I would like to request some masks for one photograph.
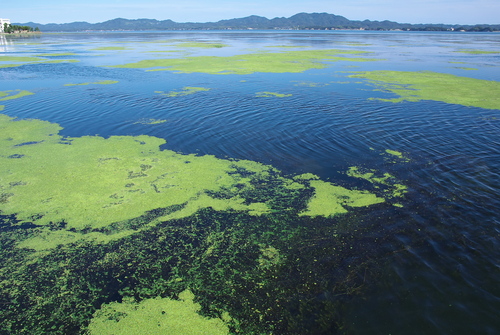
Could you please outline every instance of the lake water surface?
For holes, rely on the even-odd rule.
[[[349,77],[361,71],[429,71],[489,81],[500,81],[500,35],[496,33],[430,33],[402,32],[236,31],[232,32],[121,32],[46,34],[21,38],[0,36],[0,91],[24,90],[35,94],[0,102],[5,107],[1,113],[20,119],[38,119],[61,125],[60,135],[75,138],[98,135],[102,137],[148,135],[167,140],[160,148],[182,154],[211,155],[224,160],[247,160],[273,166],[286,178],[311,172],[325,182],[388,197],[385,203],[352,209],[349,213],[331,216],[274,218],[269,214],[231,226],[235,212],[192,214],[200,219],[200,234],[229,234],[242,224],[248,237],[228,245],[231,255],[223,254],[206,262],[208,252],[192,230],[183,252],[154,256],[160,253],[143,241],[157,242],[161,230],[171,224],[168,220],[111,242],[81,246],[77,242],[37,252],[14,245],[39,228],[27,223],[13,224],[13,211],[1,217],[3,264],[0,308],[4,318],[14,320],[1,328],[0,333],[37,333],[82,333],[99,306],[132,297],[138,302],[159,296],[175,299],[181,290],[192,290],[204,316],[224,319],[232,332],[290,334],[497,334],[500,330],[500,110],[429,100],[393,102],[384,100],[398,97],[366,79]],[[370,52],[344,55],[348,60],[320,62],[326,66],[298,72],[280,71],[212,74],[202,70],[185,71],[159,66],[146,68],[112,67],[147,60],[214,56],[219,57],[327,49]],[[47,282],[61,280],[66,264],[73,264],[65,288],[87,278],[79,302],[60,297],[44,307],[32,301],[18,302],[15,293],[26,282]],[[110,247],[127,259],[113,270],[112,280],[95,280],[81,268],[98,263]],[[348,174],[351,166],[382,176],[390,174],[392,184],[406,187],[403,195],[389,196],[383,192],[388,186]],[[285,240],[283,227],[267,236],[265,222],[286,222],[292,232]],[[30,288],[32,296],[51,297],[62,293],[43,291],[43,285]],[[141,263],[166,264],[162,271],[134,263],[134,257],[140,254]],[[9,274],[12,264],[31,264],[14,277]],[[143,242],[130,255],[125,250],[135,239]],[[37,269],[49,266],[61,265],[49,274]],[[239,271],[225,269],[226,265],[245,264]],[[261,272],[246,276],[251,266],[260,266]],[[41,60],[6,59],[2,57],[37,57]],[[222,318],[222,310],[230,314],[233,321]],[[90,260],[79,265],[78,256]],[[372,59],[356,62],[355,57]]]

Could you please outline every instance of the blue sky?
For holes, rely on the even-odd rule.
[[[77,21],[100,22],[120,17],[129,19],[148,18],[161,20],[170,19],[177,22],[203,22],[257,15],[269,18],[290,16],[302,12],[326,12],[343,16],[352,20],[389,20],[403,23],[500,24],[500,0],[310,0],[254,0],[248,1],[234,0],[116,0],[40,0],[2,0],[0,11],[0,18],[9,18],[12,22],[23,23],[31,21],[38,23],[65,23]]]

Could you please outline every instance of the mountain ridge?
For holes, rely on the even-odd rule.
[[[481,25],[435,24],[418,24],[400,23],[386,20],[382,21],[376,21],[366,20],[362,21],[350,20],[342,16],[328,13],[298,13],[288,18],[278,17],[271,19],[262,16],[252,15],[241,18],[226,19],[215,22],[175,22],[169,19],[164,20],[148,19],[130,19],[118,18],[98,23],[90,23],[82,21],[58,24],[54,23],[42,24],[31,22],[19,24],[35,28],[37,27],[43,31],[61,31],[65,32],[76,31],[150,30],[249,30],[253,29],[264,30],[270,30],[274,29],[281,30],[326,30],[346,29],[369,30],[441,30],[500,31],[500,24],[496,25],[487,24]]]

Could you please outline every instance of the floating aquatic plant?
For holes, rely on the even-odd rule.
[[[496,81],[484,80],[458,76],[449,74],[426,71],[418,72],[394,71],[367,71],[349,75],[353,78],[363,78],[367,79],[378,88],[391,92],[400,96],[399,98],[387,99],[379,99],[379,100],[392,102],[429,100],[440,101],[452,104],[457,104],[492,109],[500,109],[500,82]]]
[[[265,91],[267,92],[258,92],[256,93],[256,97],[279,97],[277,98],[289,97],[293,95],[291,94],[286,94],[273,92],[269,92]]]
[[[351,57],[365,55],[368,53],[361,51],[328,49],[329,50],[305,50],[293,51],[285,50],[282,52],[260,52],[226,57],[214,56],[201,56],[178,58],[157,59],[143,60],[138,62],[112,66],[116,68],[136,68],[149,69],[149,71],[174,71],[184,73],[192,73],[196,72],[214,74],[249,74],[257,72],[276,73],[284,73],[289,72],[294,73],[303,72],[310,69],[321,69],[328,66],[325,62],[340,61],[350,61],[354,62],[365,61],[373,61],[378,59],[362,57]]]
[[[161,94],[165,96],[172,97],[183,96],[193,94],[199,92],[207,91],[211,90],[209,88],[197,87],[184,87],[179,91],[169,91],[171,92],[156,91],[155,93]]]

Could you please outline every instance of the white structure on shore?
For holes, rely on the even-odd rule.
[[[11,24],[10,19],[1,19],[0,17],[0,33],[3,33],[4,31],[4,25],[6,22],[9,26]]]

